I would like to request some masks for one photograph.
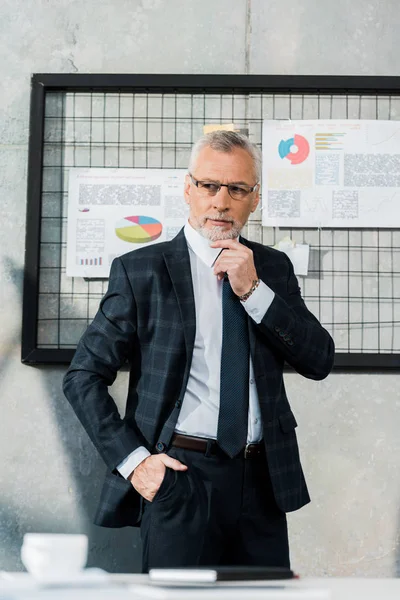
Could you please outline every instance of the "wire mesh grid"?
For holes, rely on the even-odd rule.
[[[68,188],[68,171],[72,167],[139,168],[187,168],[191,145],[202,135],[204,124],[234,123],[237,128],[248,131],[250,139],[261,147],[262,123],[266,119],[400,119],[400,98],[396,96],[272,94],[191,94],[175,93],[55,92],[47,91],[45,99],[42,200],[37,348],[74,348],[96,311],[107,286],[107,280],[87,280],[65,276]],[[263,227],[260,208],[251,217],[244,233],[251,239],[271,246],[288,234],[297,242],[310,244],[311,250],[308,277],[299,277],[303,296],[308,306],[334,337],[337,353],[396,353],[400,351],[400,232],[396,229],[292,229]]]

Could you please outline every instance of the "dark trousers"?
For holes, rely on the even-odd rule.
[[[231,459],[221,454],[213,455],[172,447],[167,453],[188,466],[187,472],[177,472],[169,469],[152,503],[144,501],[141,529],[143,560],[142,571],[146,572],[151,568],[170,568],[188,566],[250,565],[255,566],[290,566],[286,515],[277,507],[272,490],[265,455],[250,459],[239,458]]]

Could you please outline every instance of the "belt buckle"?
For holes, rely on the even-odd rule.
[[[244,449],[244,459],[248,459],[251,455],[251,452],[250,447],[254,444],[246,444],[245,448]]]

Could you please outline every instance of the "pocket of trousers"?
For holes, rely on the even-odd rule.
[[[160,486],[155,495],[151,503],[149,504],[153,504],[159,501],[163,501],[170,496],[172,491],[176,484],[177,480],[177,472],[167,466],[166,469],[165,474]]]
[[[204,480],[197,468],[191,465],[187,471],[182,472],[167,468],[164,478],[152,502],[146,502],[147,507],[151,510],[152,518],[171,519],[171,525],[177,515],[181,515],[181,523],[191,523],[190,529],[198,532],[205,527],[208,522],[210,517],[211,491],[212,486],[210,481]]]

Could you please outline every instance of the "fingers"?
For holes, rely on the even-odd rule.
[[[210,247],[215,248],[225,248],[229,249],[248,248],[236,240],[228,239],[225,240],[218,240],[210,244]]]
[[[251,288],[252,282],[258,278],[254,262],[253,253],[250,249],[238,244],[239,249],[226,249],[218,258],[215,263],[213,270],[215,276],[221,281],[224,277],[225,273],[228,275],[230,284],[233,291],[237,296],[243,295]]]
[[[187,470],[188,467],[182,463],[178,460],[171,457],[166,454],[160,454],[159,457],[161,461],[165,466],[177,471],[180,471]]]
[[[166,468],[170,468],[176,471],[186,471],[188,467],[179,461],[163,453],[158,455],[152,455],[143,460],[136,468],[133,473],[129,478],[134,488],[147,500],[151,502],[159,489],[165,475]]]
[[[151,502],[158,490],[164,478],[166,468],[158,456],[149,456],[137,466],[130,478],[131,483],[138,493],[146,499]]]
[[[242,254],[230,254],[224,253],[216,262],[214,266],[214,274],[217,275],[225,273],[229,270],[242,268],[249,260],[249,256]]]

